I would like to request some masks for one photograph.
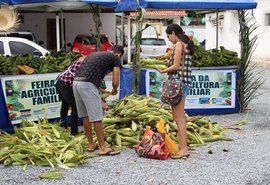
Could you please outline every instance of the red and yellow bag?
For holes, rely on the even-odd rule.
[[[146,129],[146,130],[137,148],[136,147],[136,152],[139,156],[149,158],[156,159],[160,159],[164,160],[168,158],[169,154],[169,151],[165,141],[165,134],[163,133],[153,132],[152,130],[148,129]]]
[[[175,155],[177,154],[179,150],[178,146],[170,137],[166,132],[165,129],[165,122],[162,118],[159,122],[156,127],[159,133],[164,133],[165,135],[165,140],[167,147],[168,145],[169,152],[170,154]]]

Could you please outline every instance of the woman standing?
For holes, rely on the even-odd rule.
[[[173,119],[176,123],[178,128],[178,143],[179,151],[176,155],[171,155],[171,158],[178,159],[184,157],[188,157],[189,155],[187,144],[186,122],[185,117],[184,107],[185,103],[185,98],[188,94],[192,79],[191,73],[192,55],[194,51],[194,46],[192,42],[184,33],[182,29],[178,24],[172,24],[167,27],[166,32],[168,39],[174,44],[174,48],[172,54],[172,56],[169,62],[169,67],[164,70],[157,70],[161,73],[168,73],[174,79],[180,83],[182,82],[182,99],[180,103],[176,105],[171,105],[173,117]]]
[[[74,96],[72,87],[75,74],[76,70],[79,68],[82,62],[86,56],[83,56],[74,61],[69,67],[69,68],[62,73],[57,77],[56,87],[57,91],[59,94],[62,101],[60,112],[61,126],[67,128],[67,124],[66,121],[69,108],[70,106],[71,108],[71,135],[77,135],[78,133],[78,116],[75,99]]]

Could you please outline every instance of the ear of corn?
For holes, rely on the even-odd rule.
[[[137,130],[137,126],[136,122],[132,120],[132,131],[136,132]]]
[[[110,96],[111,94],[112,96],[111,92],[106,92],[101,94],[101,98],[104,99]]]
[[[150,58],[144,58],[146,59],[141,59],[141,66],[145,68],[149,68],[158,69],[156,68],[163,70],[168,68],[164,61]]]
[[[120,147],[122,146],[121,143],[121,137],[119,133],[117,131],[115,137],[116,145]]]
[[[121,140],[128,142],[129,142],[130,145],[130,143],[134,144],[138,144],[139,142],[140,141],[132,137],[123,137],[125,136],[121,137]]]
[[[158,64],[160,65],[156,64],[146,64],[148,65],[144,65],[143,67],[147,68],[158,69],[156,68],[163,70],[169,68],[165,65]]]
[[[141,59],[141,63],[143,64],[156,65],[160,65],[158,64],[162,65],[165,65],[165,62],[161,60],[154,59],[150,58],[144,58],[146,59]]]
[[[54,126],[52,124],[52,130],[54,134],[56,137],[56,138],[60,138],[60,134]]]

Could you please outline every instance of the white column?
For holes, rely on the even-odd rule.
[[[128,53],[128,59],[127,57],[129,63],[131,60],[131,50],[130,46],[131,38],[131,31],[130,33],[131,26],[130,15],[128,15],[127,20],[128,25],[127,26],[127,36],[128,34],[127,38],[128,40],[127,41],[128,51],[127,49]]]
[[[59,16],[57,12],[56,19],[56,37],[57,51],[60,51],[60,28],[59,24],[60,20],[59,22]]]

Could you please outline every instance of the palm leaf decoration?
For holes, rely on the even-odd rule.
[[[239,68],[239,74],[237,91],[238,93],[238,99],[240,107],[240,112],[244,112],[246,108],[250,105],[251,101],[259,95],[257,91],[264,82],[265,81],[262,75],[262,71],[255,72],[256,67],[258,66],[256,62],[254,64],[252,56],[257,46],[257,42],[258,36],[255,32],[257,31],[258,26],[256,25],[255,18],[246,10],[239,10],[238,13],[239,23],[240,27],[239,32],[240,35],[239,40],[241,47],[241,56]]]
[[[7,5],[1,5],[0,8],[0,32],[9,32],[16,31],[20,24],[19,21],[19,16],[16,10],[11,8]]]
[[[141,8],[139,8],[137,14],[136,19],[136,23],[137,29],[135,37],[135,48],[134,55],[132,63],[133,71],[134,71],[133,86],[132,91],[133,89],[133,93],[138,94],[139,94],[140,88],[139,90],[140,80],[140,73],[141,69],[140,56],[140,42],[142,34],[142,31],[147,28],[142,29],[143,19],[144,19],[145,9]],[[145,26],[148,27],[148,25]]]
[[[100,38],[102,23],[100,17],[101,10],[99,6],[97,4],[96,6],[91,4],[89,5],[91,12],[92,10],[92,14],[94,19],[96,31],[96,35],[93,36],[95,37],[97,42],[96,45],[96,51],[100,51],[101,47],[101,42],[100,40],[101,36]]]
[[[142,32],[148,28],[148,27],[152,25],[148,24],[147,23],[143,29],[143,25],[144,15],[146,11],[144,8],[140,7],[137,11],[136,22],[137,29],[135,37],[135,48],[134,55],[132,63],[132,65],[134,73],[133,84],[132,89],[133,93],[138,94],[139,94],[140,90],[140,73],[141,69],[140,54],[140,44],[142,36]],[[154,26],[156,36],[157,36],[158,39],[159,34]],[[137,2],[139,6],[139,2],[137,0]]]

